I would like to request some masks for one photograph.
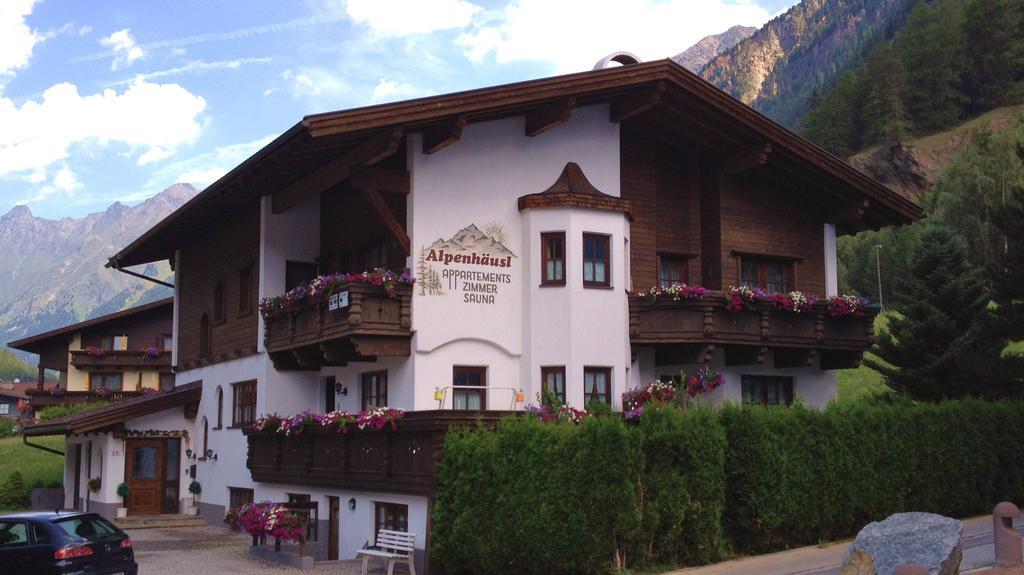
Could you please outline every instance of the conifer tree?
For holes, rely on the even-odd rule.
[[[965,49],[963,34],[963,2],[919,3],[910,14],[898,37],[898,46],[907,75],[908,88],[906,92],[907,111],[911,118],[915,129],[922,133],[927,133],[955,124],[959,119],[966,99],[960,90],[961,75],[964,71]]]
[[[864,106],[865,126],[864,138],[866,144],[891,144],[907,138],[911,129],[905,107],[905,101],[907,89],[907,78],[905,69],[890,43],[884,41],[872,52],[865,69],[867,88],[867,95]]]
[[[5,483],[0,488],[0,506],[9,509],[22,509],[28,507],[29,503],[29,493],[22,476],[20,472],[15,469],[10,475]]]
[[[1018,186],[1011,190],[1001,211],[995,213],[994,224],[1002,240],[1001,256],[990,269],[991,281],[997,306],[996,314],[999,318],[1002,331],[1009,338],[1015,340],[1024,340],[1024,186]],[[1024,147],[1018,147],[1018,153],[1024,162]]]
[[[885,382],[889,387],[917,399],[931,401],[966,396],[999,397],[1020,395],[1020,385],[1010,364],[1000,356],[1008,341],[993,330],[994,319],[988,307],[989,295],[981,279],[982,272],[969,261],[965,243],[951,228],[935,223],[924,226],[912,260],[911,273],[897,290],[896,306],[900,313],[891,315],[889,328],[879,331],[874,352],[883,362],[867,356],[864,363],[883,374]]]
[[[966,9],[965,35],[968,49],[969,65],[964,80],[964,88],[971,97],[972,111],[976,113],[1013,101],[1017,101],[1022,96],[1021,83],[1024,79],[1024,38],[1021,33],[1024,19],[1024,3],[1019,0],[972,0]]]

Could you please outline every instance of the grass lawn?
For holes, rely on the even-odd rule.
[[[37,479],[42,480],[44,484],[59,483],[63,482],[63,472],[64,460],[62,456],[24,445],[21,436],[0,439],[0,482],[5,482],[11,473],[17,469],[22,475],[26,485],[30,490]],[[64,447],[64,436],[50,436],[31,438],[30,442],[63,451]]]

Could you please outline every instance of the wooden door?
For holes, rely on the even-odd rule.
[[[162,508],[163,492],[164,441],[160,439],[127,439],[125,476],[129,487],[129,494],[125,503],[129,515],[142,515],[159,514]]]
[[[340,516],[340,505],[338,497],[328,496],[329,506],[329,523],[328,546],[328,560],[338,560],[339,552],[340,524],[339,526]]]

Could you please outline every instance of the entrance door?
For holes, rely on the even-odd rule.
[[[127,439],[127,445],[125,477],[129,487],[129,493],[126,504],[129,515],[160,514],[162,507],[163,495],[164,441],[160,439]]]
[[[329,524],[328,547],[328,560],[337,560],[339,553],[339,543],[340,531],[339,527],[340,515],[340,507],[339,498],[328,496],[329,508]]]

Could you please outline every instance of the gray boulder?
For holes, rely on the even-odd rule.
[[[861,530],[847,552],[840,569],[840,575],[892,575],[898,567],[908,564],[916,564],[926,568],[930,575],[957,575],[962,557],[962,524],[957,520],[930,513],[912,512],[894,514],[882,521],[870,523]]]

